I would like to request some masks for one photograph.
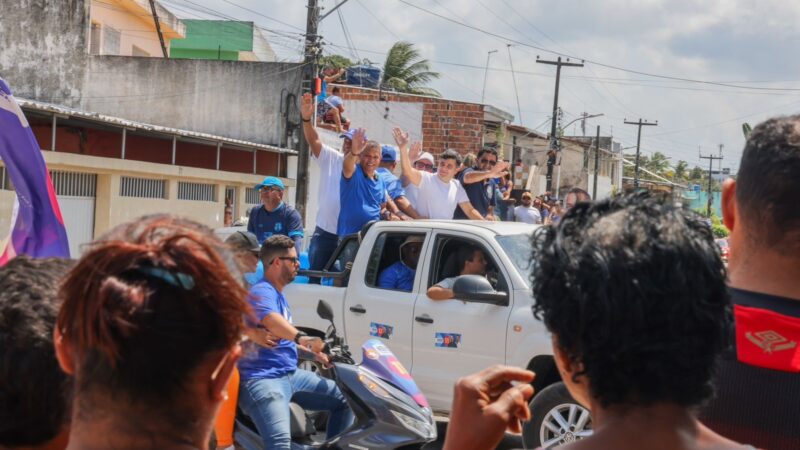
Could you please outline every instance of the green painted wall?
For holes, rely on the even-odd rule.
[[[238,60],[240,51],[253,51],[253,22],[201,20],[181,20],[186,26],[186,39],[173,39],[170,44],[170,58],[203,59]]]

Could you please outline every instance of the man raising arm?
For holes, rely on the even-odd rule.
[[[412,167],[408,146],[408,134],[398,128],[393,128],[393,134],[400,151],[401,166],[403,174],[411,184],[419,187],[416,208],[420,215],[433,219],[452,219],[456,207],[460,207],[469,218],[480,220],[484,219],[480,213],[472,206],[462,185],[454,177],[461,162],[461,157],[455,150],[449,149],[441,154],[437,174],[423,172]]]

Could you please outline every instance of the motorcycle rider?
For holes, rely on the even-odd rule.
[[[309,336],[293,327],[291,312],[282,291],[296,277],[299,266],[299,259],[292,239],[282,235],[273,235],[263,242],[259,256],[264,267],[264,278],[250,289],[250,301],[258,324],[280,339],[274,349],[258,347],[246,352],[239,364],[241,380],[239,401],[242,408],[254,421],[266,449],[290,449],[290,400],[307,409],[329,411],[327,438],[338,435],[352,423],[353,416],[342,394],[332,380],[322,378],[309,371],[298,368],[298,345],[314,353],[317,360],[327,365],[327,356],[323,353],[324,343],[320,338]]]

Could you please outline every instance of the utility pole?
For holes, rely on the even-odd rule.
[[[633,122],[625,120],[624,119],[624,123],[627,124],[638,125],[637,142],[636,151],[635,168],[634,185],[634,189],[638,189],[639,185],[639,172],[640,152],[641,130],[642,126],[657,126],[658,122],[656,121],[652,123],[650,122],[644,121],[640,118],[637,122]]]
[[[579,63],[571,63],[568,57],[564,63],[559,55],[556,61],[542,60],[537,56],[537,63],[552,65],[557,67],[554,98],[550,140],[550,149],[560,152],[560,147],[558,144],[558,137],[556,131],[558,107],[558,101],[560,78],[561,67],[583,67],[583,62]],[[548,176],[547,180],[546,191],[552,191],[552,176]],[[558,198],[558,193],[556,193],[556,198]]]
[[[317,64],[317,60],[319,52],[317,31],[319,20],[319,9],[317,0],[308,0],[307,25],[305,40],[305,55],[302,70],[302,75],[301,94],[304,92],[311,92],[314,78],[318,72]],[[299,143],[297,177],[296,198],[295,206],[305,224],[306,214],[306,208],[308,196],[308,178],[309,148],[305,138],[301,138]]]
[[[488,70],[490,58],[490,56],[494,53],[498,52],[498,50],[492,50],[488,52],[487,53],[487,58],[484,77],[483,84],[481,103],[483,104],[485,97],[486,83],[488,74]]]
[[[164,58],[169,58],[168,54],[160,25],[160,22],[158,17],[154,0],[149,1],[151,8],[151,12],[154,20],[155,26],[159,39]]]
[[[707,213],[707,217],[711,217],[711,210],[713,198],[712,187],[712,179],[713,161],[719,159],[717,160],[721,160],[724,158],[721,156],[716,156],[712,155],[704,156],[703,157],[701,153],[699,156],[700,159],[709,159],[708,186],[708,190]]]
[[[507,48],[512,76],[515,92],[516,100],[518,111],[518,120],[521,126],[522,124],[522,117],[517,86],[516,81],[515,73],[513,65],[513,61],[510,50],[512,44],[507,44]]]
[[[597,125],[597,129],[595,143],[595,149],[594,172],[594,177],[592,194],[592,198],[597,201],[597,190],[598,178],[599,156],[599,147],[600,131],[600,127],[601,126]]]

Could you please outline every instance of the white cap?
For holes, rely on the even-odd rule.
[[[424,152],[413,162],[415,163],[419,161],[425,160],[429,162],[433,165],[435,165],[435,161],[433,155],[428,152]]]

